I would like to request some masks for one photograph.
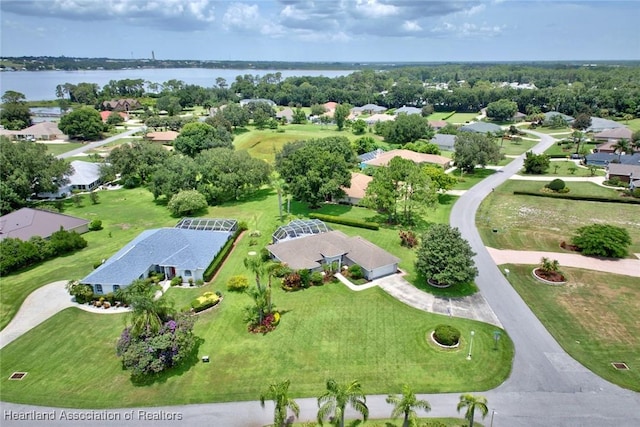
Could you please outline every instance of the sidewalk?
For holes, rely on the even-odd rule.
[[[546,257],[558,261],[561,267],[565,266],[606,272],[636,277],[640,277],[640,259],[606,259],[593,257],[589,257],[578,254],[557,252],[502,250],[488,247],[487,248],[495,264],[500,265],[509,263],[514,264],[529,264],[536,265],[540,263],[542,257]]]

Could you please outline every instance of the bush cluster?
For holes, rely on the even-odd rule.
[[[213,292],[205,292],[204,294],[197,298],[192,301],[190,305],[194,312],[199,312],[214,306],[220,301],[220,297]]]
[[[456,328],[449,325],[442,324],[435,327],[433,337],[439,344],[447,346],[453,346],[459,343],[460,335],[460,331]]]
[[[364,221],[355,219],[345,218],[338,216],[322,214],[310,213],[309,218],[322,220],[322,221],[339,224],[368,229],[375,230],[379,230],[379,226],[377,223]]]
[[[92,231],[97,231],[102,229],[102,221],[98,219],[95,219],[91,221],[88,227],[89,230]]]
[[[566,186],[565,182],[561,179],[555,179],[545,185],[545,187],[551,190],[558,192],[564,189]]]
[[[357,280],[363,278],[363,273],[362,269],[359,265],[355,264],[354,264],[350,266],[349,265],[348,272],[349,275],[352,279]]]
[[[401,246],[412,248],[418,245],[418,239],[413,231],[405,231],[401,230],[399,231],[399,235],[401,242]]]
[[[0,275],[5,275],[45,260],[46,260],[87,247],[87,241],[81,236],[75,232],[71,232],[61,229],[52,234],[49,239],[45,239],[39,236],[34,236],[27,241],[23,241],[16,238],[5,238],[0,243]]]
[[[231,292],[244,292],[249,286],[249,281],[247,277],[242,275],[236,275],[229,278],[227,282],[227,290]]]

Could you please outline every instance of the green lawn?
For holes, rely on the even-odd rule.
[[[571,356],[598,375],[612,383],[640,392],[640,324],[636,315],[640,312],[640,291],[637,278],[560,266],[570,281],[564,286],[547,286],[533,279],[530,273],[533,266],[519,265],[504,265],[510,270],[509,281],[553,336]],[[611,362],[624,362],[629,366],[629,370],[617,370],[612,367]]]
[[[561,144],[555,143],[545,151],[545,154],[557,156],[558,155],[563,155],[569,157],[575,153],[575,145],[569,145],[565,147]],[[596,144],[586,143],[581,146],[591,151],[595,148]]]
[[[360,419],[353,420],[349,419],[345,419],[345,427],[398,427],[403,425],[402,417],[394,419],[370,419],[365,422]],[[434,426],[441,427],[458,427],[467,425],[467,421],[462,418],[432,418],[417,418],[417,427],[430,427]],[[320,427],[320,424],[313,422],[296,422],[290,425],[292,427]],[[479,427],[483,427],[485,424],[475,421],[474,426]],[[480,415],[475,418],[480,419]]]
[[[55,156],[74,150],[81,147],[85,145],[85,144],[78,142],[74,142],[72,143],[48,144],[42,144],[47,148],[47,152]]]
[[[627,122],[628,121],[624,121],[620,122],[622,123],[630,129],[635,132],[636,131],[640,131],[640,118],[636,118]]]
[[[282,146],[286,143],[295,141],[338,136],[346,137],[350,140],[354,140],[364,135],[355,135],[349,130],[340,131],[333,125],[307,124],[300,125],[290,124],[285,126],[280,126],[278,130],[284,130],[284,132],[268,129],[261,130],[253,129],[235,136],[234,145],[238,150],[247,150],[251,156],[272,162],[275,157],[275,153],[281,150]],[[365,136],[371,136],[380,142],[382,142],[381,138],[371,133],[366,133]]]
[[[561,251],[559,245],[561,241],[569,242],[576,229],[582,226],[605,221],[609,224],[622,227],[628,230],[632,238],[631,253],[640,252],[640,222],[638,222],[638,206],[634,205],[544,198],[522,195],[513,195],[513,191],[537,191],[543,187],[545,182],[509,180],[498,188],[481,203],[476,219],[476,224],[484,242],[488,246],[505,249],[553,251]],[[568,182],[567,186],[571,188],[571,194],[606,196],[615,196],[618,192],[612,189],[585,182]]]
[[[528,151],[540,142],[538,140],[534,141],[523,139],[517,142],[504,139],[506,140],[498,140],[501,146],[501,150],[502,154],[507,155],[520,155]]]
[[[549,168],[546,173],[541,176],[560,177],[589,177],[593,176],[589,168],[579,165],[572,161],[559,161],[551,160]],[[605,176],[605,171],[601,167],[595,170],[595,176]],[[531,176],[525,173],[522,169],[518,174],[522,175]],[[567,183],[567,185],[571,187],[575,183]],[[577,168],[572,174],[571,168]]]
[[[537,132],[556,136],[557,138],[561,138],[565,136],[566,135],[570,135],[573,131],[573,129],[569,127],[559,128],[555,128],[543,127],[539,126],[535,128],[528,128],[531,130]],[[564,135],[555,135],[557,134],[566,134]]]
[[[445,117],[449,116],[452,112],[435,112],[431,114],[426,118],[430,121],[443,120],[444,120]]]
[[[479,112],[477,113],[456,113],[452,116],[445,120],[449,123],[460,124],[464,124],[468,122],[474,121],[479,114]]]
[[[1,350],[0,384],[4,401],[67,407],[96,408],[172,405],[256,399],[269,382],[290,378],[292,395],[299,397],[313,397],[321,393],[328,378],[344,381],[358,378],[367,393],[382,394],[398,390],[407,382],[419,393],[490,389],[497,386],[509,375],[513,351],[512,343],[505,334],[497,350],[493,350],[493,325],[422,312],[407,306],[377,288],[355,293],[338,283],[291,293],[274,288],[273,302],[284,313],[280,324],[275,331],[266,335],[254,335],[247,332],[242,313],[249,300],[246,295],[228,293],[222,279],[202,290],[222,290],[225,298],[219,307],[200,316],[194,332],[202,341],[191,365],[166,374],[149,384],[134,385],[115,354],[114,347],[124,323],[125,315],[96,315],[68,308]],[[428,334],[443,321],[462,330],[462,347],[453,351],[445,351],[428,342]],[[247,272],[242,265],[243,251],[249,248],[245,238],[224,268],[224,276]],[[25,371],[30,374],[22,381],[11,381],[7,379],[13,371]],[[471,330],[475,331],[473,359],[466,361]],[[210,364],[198,363],[201,355],[210,355]],[[185,292],[181,289],[171,289],[170,294]]]
[[[450,174],[457,178],[458,182],[453,189],[458,190],[467,190],[469,189],[487,177],[497,172],[492,169],[488,169],[476,168],[473,173],[467,173],[462,175],[461,178],[459,171],[454,171]]]

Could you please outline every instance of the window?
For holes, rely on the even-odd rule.
[[[120,286],[118,285],[114,285],[113,287],[113,291],[115,292],[119,290],[120,288]]]
[[[96,293],[98,294],[102,294],[103,292],[103,290],[102,285],[98,284],[95,285]]]
[[[192,274],[190,270],[185,270],[184,273],[185,276],[192,276]]]

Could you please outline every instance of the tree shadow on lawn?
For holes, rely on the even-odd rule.
[[[200,362],[199,351],[200,346],[204,343],[204,339],[196,336],[196,342],[193,350],[185,360],[181,364],[166,371],[151,375],[131,376],[130,380],[133,385],[137,387],[144,387],[165,383],[169,378],[182,375],[189,371],[195,365]]]
[[[261,188],[250,193],[236,200],[227,201],[223,203],[209,206],[210,208],[221,207],[233,207],[237,206],[242,205],[248,202],[259,201],[263,201],[270,197],[273,193],[274,195],[276,191],[271,188]]]
[[[474,282],[469,282],[451,286],[447,288],[437,288],[428,284],[426,278],[422,275],[418,273],[407,278],[407,280],[417,288],[421,290],[437,297],[448,298],[460,298],[473,295],[479,291]]]

